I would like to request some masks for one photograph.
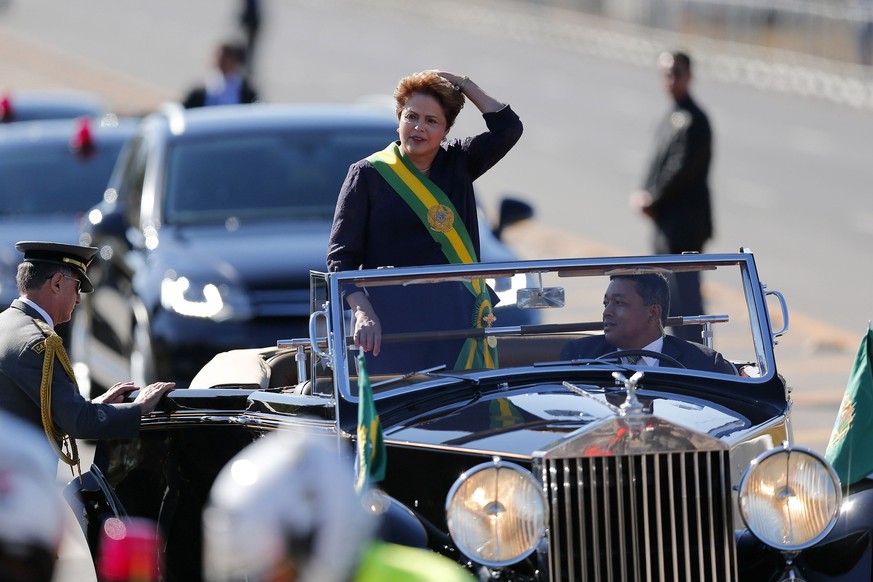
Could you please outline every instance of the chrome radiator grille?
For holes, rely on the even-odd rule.
[[[721,450],[617,456],[599,456],[583,458],[548,458],[543,465],[543,479],[549,503],[549,563],[552,581],[735,581],[737,577],[728,452]]]

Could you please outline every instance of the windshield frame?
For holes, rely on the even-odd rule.
[[[755,377],[735,377],[693,370],[661,367],[650,369],[650,373],[716,377],[722,380],[737,380],[747,384],[767,383],[775,377],[776,367],[773,348],[774,340],[763,288],[759,280],[752,253],[741,252],[734,254],[665,255],[519,261],[504,263],[480,263],[469,265],[448,265],[350,271],[327,274],[313,272],[313,277],[322,278],[327,291],[325,314],[330,325],[327,341],[329,359],[336,382],[343,397],[352,400],[358,400],[350,388],[349,363],[356,353],[345,348],[344,328],[348,323],[349,312],[341,297],[342,290],[349,285],[376,287],[401,283],[412,285],[434,280],[469,280],[475,278],[496,278],[536,272],[560,272],[560,278],[603,276],[615,271],[652,270],[695,270],[706,271],[728,267],[737,269],[742,278],[737,287],[741,288],[748,312],[751,344],[757,361],[758,373]],[[382,391],[376,391],[376,396],[413,389],[424,389],[433,384],[457,381],[461,378],[476,375],[487,377],[532,369],[528,367],[478,371],[448,370],[436,373],[430,382],[417,379],[414,386],[407,382],[400,382]],[[313,298],[313,309],[320,310],[324,302]]]

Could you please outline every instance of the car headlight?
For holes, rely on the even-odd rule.
[[[740,513],[748,528],[763,542],[777,549],[785,551],[796,551],[812,546],[826,536],[836,522],[841,501],[841,487],[837,475],[823,458],[809,449],[784,446],[763,453],[754,460],[741,479],[739,494]]]
[[[246,320],[252,318],[252,309],[247,296],[242,289],[227,284],[205,283],[192,282],[186,277],[175,278],[168,276],[161,281],[161,302],[163,307],[182,316],[204,318],[219,322],[234,320]]]
[[[446,505],[448,529],[459,550],[472,560],[487,566],[502,566],[514,563],[530,554],[537,546],[545,531],[545,500],[541,486],[528,471],[515,464],[501,461],[495,458],[493,462],[480,464],[461,475],[452,487],[448,495]]]

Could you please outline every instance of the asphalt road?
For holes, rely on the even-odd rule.
[[[659,49],[683,46],[699,59],[693,91],[711,116],[716,138],[712,182],[716,211],[716,236],[707,251],[734,251],[742,246],[754,250],[764,282],[786,295],[791,311],[791,329],[777,347],[781,372],[790,380],[795,401],[795,438],[823,453],[855,352],[873,312],[870,250],[873,239],[873,198],[868,194],[873,177],[869,148],[873,127],[873,102],[854,107],[788,90],[763,90],[741,73],[755,62],[737,57],[732,47],[696,43],[686,38],[662,38],[595,20],[502,0],[498,3],[390,0],[265,0],[266,19],[255,64],[256,82],[265,101],[348,101],[376,96],[388,98],[399,77],[418,69],[439,68],[469,75],[494,96],[511,103],[525,123],[525,135],[507,159],[477,182],[481,198],[491,207],[507,192],[525,197],[536,206],[536,220],[508,231],[507,240],[524,257],[647,253],[649,225],[629,210],[626,195],[637,186],[651,145],[653,126],[668,105],[651,62]],[[145,4],[105,0],[11,0],[0,7],[0,90],[67,87],[97,91],[121,112],[143,112],[180,96],[205,74],[215,44],[234,30],[237,2],[230,0],[154,0]],[[479,116],[464,110],[452,132],[461,136],[482,128]],[[726,63],[740,71],[732,81],[725,73]],[[75,575],[61,580],[86,580]]]

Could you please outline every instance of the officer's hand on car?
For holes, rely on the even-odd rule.
[[[147,414],[155,409],[160,398],[168,391],[175,387],[175,382],[157,382],[149,385],[143,390],[132,381],[127,381],[115,384],[105,393],[91,400],[91,402],[98,404],[116,404],[123,403],[128,394],[139,389],[140,391],[133,402],[139,405],[141,410],[142,414]]]
[[[152,412],[156,407],[162,396],[167,392],[175,387],[175,382],[156,382],[141,389],[134,401],[134,404],[139,404],[142,415]]]
[[[127,394],[138,389],[139,387],[135,385],[133,381],[127,381],[114,384],[108,391],[103,394],[92,399],[91,403],[100,404],[114,404],[123,402]]]

